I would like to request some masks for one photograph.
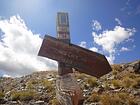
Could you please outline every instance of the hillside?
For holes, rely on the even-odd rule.
[[[112,66],[113,71],[99,79],[80,73],[75,72],[76,77],[79,84],[83,91],[84,99],[84,105],[140,105],[140,61],[136,61],[129,63],[125,64],[113,65]],[[18,78],[9,78],[1,77],[0,80],[0,104],[3,105],[59,105],[59,104],[55,97],[55,86],[56,74],[58,74],[54,71],[43,71],[41,72],[36,72],[30,75],[25,76]]]

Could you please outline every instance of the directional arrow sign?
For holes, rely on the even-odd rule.
[[[89,75],[95,76],[96,77],[100,77],[106,74],[112,70],[107,60],[104,55],[94,52],[91,51],[86,49],[73,44],[66,43],[60,40],[50,36],[46,35],[44,38],[42,45],[38,54],[40,56],[47,57],[54,60],[68,64],[77,70],[77,71],[85,73]]]

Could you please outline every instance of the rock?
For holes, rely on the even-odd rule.
[[[18,102],[16,101],[11,101],[11,104],[13,105],[14,104],[18,104]]]
[[[92,93],[95,92],[101,94],[104,90],[104,88],[102,87],[95,87],[92,92]]]
[[[110,85],[111,90],[112,89],[116,89],[117,88],[113,85]]]
[[[100,105],[100,103],[96,102],[92,103],[88,104],[90,105]]]
[[[122,88],[117,89],[113,90],[115,92],[120,92]]]
[[[93,92],[94,92],[98,93],[100,89],[99,87],[95,87],[93,90]]]
[[[125,64],[123,64],[122,67],[125,71],[127,68],[128,71],[132,71],[138,73],[140,73],[140,61],[136,61],[131,63]]]
[[[48,94],[42,94],[44,95],[40,96],[40,100],[43,100],[45,102],[49,102],[51,96],[46,95]]]
[[[7,101],[4,99],[0,99],[0,104],[5,104]]]
[[[49,78],[48,81],[52,81],[56,79],[54,78]]]
[[[36,105],[40,105],[44,104],[44,101],[38,100],[40,101],[36,101],[35,104]]]
[[[134,67],[133,67],[135,72],[140,73],[140,61],[136,63],[135,63]]]
[[[80,82],[81,80],[82,79],[77,79],[77,82]]]
[[[113,75],[109,77],[108,76],[107,80],[112,80],[116,77]]]

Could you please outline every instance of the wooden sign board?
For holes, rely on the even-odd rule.
[[[77,70],[77,71],[85,73],[89,75],[95,76],[96,77],[100,77],[106,74],[112,70],[107,60],[104,55],[98,54],[100,53],[93,52],[84,48],[79,47],[79,46],[67,43],[64,43],[64,42],[50,36],[48,36],[46,35],[43,41],[42,45],[38,54],[40,56],[47,57],[54,60],[68,64]]]

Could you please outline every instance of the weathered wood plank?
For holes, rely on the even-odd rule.
[[[100,77],[105,74],[111,71],[111,68],[107,60],[104,55],[94,52],[91,51],[84,48],[82,48],[76,45],[65,43],[64,42],[50,36],[48,36],[46,35],[43,41],[42,45],[38,54],[40,56],[47,57],[51,59],[56,60],[56,61],[65,63],[70,65],[78,71],[81,72],[97,77]]]

